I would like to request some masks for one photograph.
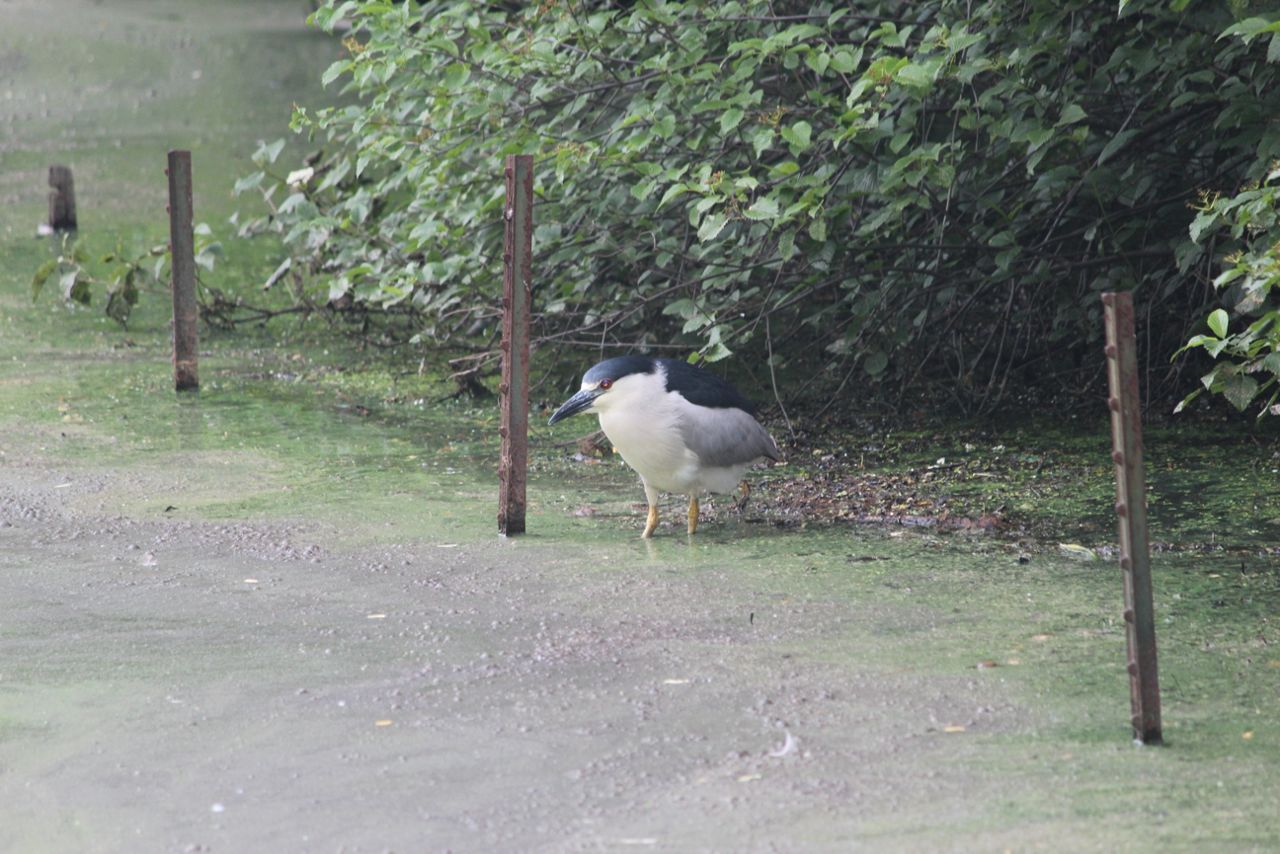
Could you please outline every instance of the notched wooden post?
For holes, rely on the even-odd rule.
[[[1162,731],[1147,515],[1133,301],[1130,292],[1103,293],[1107,341],[1105,350],[1108,367],[1112,437],[1117,491],[1116,511],[1119,518],[1120,562],[1124,579],[1124,609],[1131,694],[1131,719],[1135,738],[1146,744],[1162,744]]]
[[[173,308],[173,356],[175,389],[179,391],[198,390],[198,363],[197,306],[195,290],[196,277],[194,255],[192,175],[190,150],[170,150],[168,154],[168,167],[170,238]]]
[[[499,532],[504,535],[525,533],[528,417],[529,396],[528,377],[531,283],[533,160],[531,155],[508,155],[505,162],[506,202],[504,208],[504,264],[502,370],[500,389],[501,427],[501,452],[499,466]]]
[[[54,231],[73,231],[77,229],[77,219],[73,177],[70,167],[59,165],[50,165],[48,176],[48,184],[52,188],[49,193],[49,203],[48,226]]]

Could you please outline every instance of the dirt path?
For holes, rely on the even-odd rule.
[[[534,542],[387,542],[375,548],[346,548],[317,528],[189,521],[149,522],[69,509],[108,489],[117,498],[127,475],[91,474],[30,459],[6,466],[0,493],[0,599],[6,602],[0,794],[7,817],[0,832],[3,850],[593,850],[632,846],[669,850],[834,850],[867,840],[913,813],[946,823],[963,817],[969,798],[991,798],[1003,784],[974,776],[944,726],[979,726],[988,733],[1026,729],[1026,714],[971,678],[940,679],[889,672],[825,654],[848,644],[851,624],[904,632],[925,616],[809,595],[792,596],[752,589],[759,572],[740,573],[712,559],[693,567],[665,565],[660,542],[651,556],[629,541],[610,555],[565,558],[566,545]]]

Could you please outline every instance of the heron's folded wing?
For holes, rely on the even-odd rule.
[[[679,425],[685,445],[697,454],[702,465],[722,467],[745,464],[760,458],[781,459],[775,443],[766,430],[748,413],[738,408],[710,408],[686,403],[680,410]]]

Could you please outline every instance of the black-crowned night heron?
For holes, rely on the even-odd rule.
[[[754,408],[729,382],[684,361],[637,356],[623,356],[602,361],[585,372],[580,390],[560,406],[549,420],[549,425],[581,412],[597,412],[601,428],[627,464],[640,475],[649,507],[643,538],[651,537],[658,523],[658,491],[689,495],[688,533],[696,532],[699,511],[698,496],[701,492],[732,493],[741,484],[743,501],[750,492],[742,476],[750,465],[762,459],[781,460],[776,443],[751,414]]]

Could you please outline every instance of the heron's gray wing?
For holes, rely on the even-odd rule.
[[[711,408],[688,404],[680,408],[679,424],[684,444],[696,453],[704,466],[724,467],[744,464],[763,457],[775,460],[781,459],[777,446],[766,430],[749,413],[737,408]]]

